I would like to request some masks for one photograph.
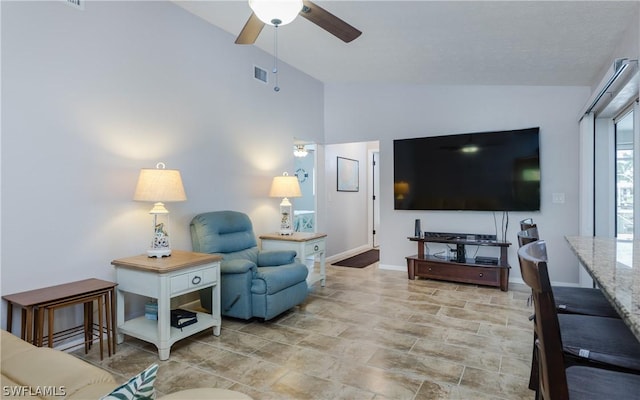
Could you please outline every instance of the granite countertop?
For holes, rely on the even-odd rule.
[[[626,241],[613,238],[578,236],[565,237],[572,249],[591,276],[601,289],[639,340],[640,340],[640,240]]]

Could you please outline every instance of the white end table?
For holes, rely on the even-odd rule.
[[[220,261],[222,257],[215,255],[173,250],[171,256],[160,258],[149,258],[146,254],[115,260],[110,263],[116,268],[117,294],[117,342],[122,344],[125,334],[154,344],[158,349],[160,361],[169,359],[170,347],[177,341],[209,328],[213,328],[213,334],[219,336],[221,331],[220,294]],[[197,323],[179,329],[171,326],[170,319],[171,298],[206,288],[212,289],[212,314],[197,312]],[[146,319],[144,315],[125,321],[125,292],[157,299],[158,307],[158,321]]]
[[[290,235],[282,235],[278,233],[271,233],[260,236],[261,242],[261,248],[264,250],[292,250],[297,252],[296,259],[307,266],[309,273],[307,280],[308,286],[320,280],[323,288],[326,282],[325,255],[326,244],[325,240],[327,235],[323,233],[299,232],[295,232]],[[314,272],[315,256],[320,258],[320,273],[319,275]],[[308,258],[313,258],[312,262],[308,264]]]

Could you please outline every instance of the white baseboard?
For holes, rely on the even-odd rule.
[[[384,264],[379,264],[379,269],[387,270],[391,270],[398,271],[407,272],[407,265],[403,266]]]
[[[358,247],[326,258],[326,263],[329,264],[336,262],[349,257],[354,256],[368,250],[372,249],[372,247],[368,245],[363,245]]]
[[[557,282],[551,282],[552,287],[553,286],[557,286],[576,287],[581,287],[581,285],[577,283]],[[521,279],[523,278],[510,278],[508,283],[517,283],[525,285],[527,284]]]
[[[509,278],[509,283],[525,284],[526,285],[522,279],[520,278],[511,278],[513,277]]]

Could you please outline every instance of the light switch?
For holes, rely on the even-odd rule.
[[[558,204],[564,204],[565,202],[565,193],[553,193],[552,196],[552,202]]]

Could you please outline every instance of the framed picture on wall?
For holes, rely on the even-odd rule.
[[[359,192],[359,164],[358,160],[355,160],[341,157],[337,157],[337,191],[350,192]]]

